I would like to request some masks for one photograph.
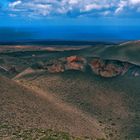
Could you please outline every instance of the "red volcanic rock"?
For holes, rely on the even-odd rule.
[[[102,76],[103,77],[114,77],[119,75],[123,75],[124,74],[128,71],[130,64],[117,61],[105,60],[97,59],[93,59],[95,60],[92,60],[89,64],[91,67],[93,71],[94,72],[98,75]]]
[[[64,72],[65,69],[63,64],[59,62],[57,64],[57,62],[53,64],[52,65],[47,67],[47,71],[51,73],[55,73]]]
[[[66,60],[65,69],[68,70],[76,70],[85,71],[86,65],[87,63],[85,58],[77,56],[69,56],[71,57],[67,57]]]
[[[75,56],[69,56],[71,57],[67,57],[66,60],[68,63],[77,62],[85,63],[86,61],[83,57]]]
[[[89,65],[90,65],[94,73],[95,71],[96,75],[97,73],[98,75],[104,66],[104,62],[102,60],[98,59],[93,59],[95,60],[91,61]]]
[[[41,64],[41,68],[46,70],[50,73],[56,73],[63,72],[67,70],[72,70],[85,71],[87,66],[87,65],[91,65],[90,66],[94,73],[103,77],[114,77],[116,76],[125,74],[128,70],[130,66],[130,64],[125,62],[121,62],[116,60],[117,61],[109,60],[104,60],[96,58],[95,60],[95,58],[87,63],[87,61],[84,57],[76,56],[71,56],[69,57],[61,58],[53,61],[46,64]]]
[[[48,72],[53,73],[64,72],[66,70],[75,70],[84,71],[86,67],[87,64],[86,59],[82,58],[83,57],[73,56],[69,56],[71,57],[62,58],[54,61],[50,64],[45,65],[44,68],[47,69]]]
[[[65,69],[68,70],[77,70],[84,71],[85,70],[85,66],[83,64],[72,62],[73,63],[69,63],[65,65]]]
[[[78,60],[78,57],[76,56],[69,56],[71,57],[67,57],[66,60],[68,63],[74,62]]]
[[[95,68],[99,68],[104,67],[104,62],[103,61],[99,59],[95,59],[95,60],[91,62],[92,66]]]

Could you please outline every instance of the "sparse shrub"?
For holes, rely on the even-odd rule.
[[[112,127],[113,126],[117,125],[115,123],[111,123]]]
[[[111,133],[110,132],[109,137],[113,137],[113,133]]]

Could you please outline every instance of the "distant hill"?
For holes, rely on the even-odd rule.
[[[68,46],[66,45],[70,46],[74,46],[73,45],[77,46],[90,45],[105,44],[105,45],[110,44],[116,44],[112,42],[107,42],[103,41],[105,42],[97,41],[99,42],[95,41],[80,41],[76,40],[78,41],[66,40],[22,40],[20,41],[0,41],[0,44],[3,45],[38,45],[43,46],[50,45],[54,46],[52,45],[63,46]]]

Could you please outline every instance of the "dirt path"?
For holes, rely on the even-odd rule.
[[[71,121],[71,126],[74,122],[76,124],[76,128],[72,127],[72,133],[77,132],[77,130],[83,135],[84,133],[88,135],[98,137],[96,138],[101,138],[105,137],[104,133],[103,133],[102,129],[99,125],[98,121],[94,118],[83,112],[72,105],[67,103],[63,101],[57,97],[51,94],[47,91],[44,91],[39,88],[35,86],[26,84],[22,82],[22,83],[17,80],[16,82],[21,85],[28,89],[28,90],[32,90],[35,95],[36,96],[46,100],[48,102],[52,104],[53,104],[53,106],[62,112],[63,112],[68,115],[71,119],[74,119],[72,123]],[[66,120],[63,122],[67,124]]]

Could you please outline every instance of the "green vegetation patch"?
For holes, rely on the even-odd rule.
[[[20,140],[18,139],[23,140],[93,140],[89,138],[78,138],[74,137],[69,134],[65,132],[60,132],[54,131],[50,129],[47,130],[35,128],[36,129],[30,129],[24,130],[19,127],[15,126],[11,126],[6,124],[0,124],[0,139],[5,139],[16,140]]]

